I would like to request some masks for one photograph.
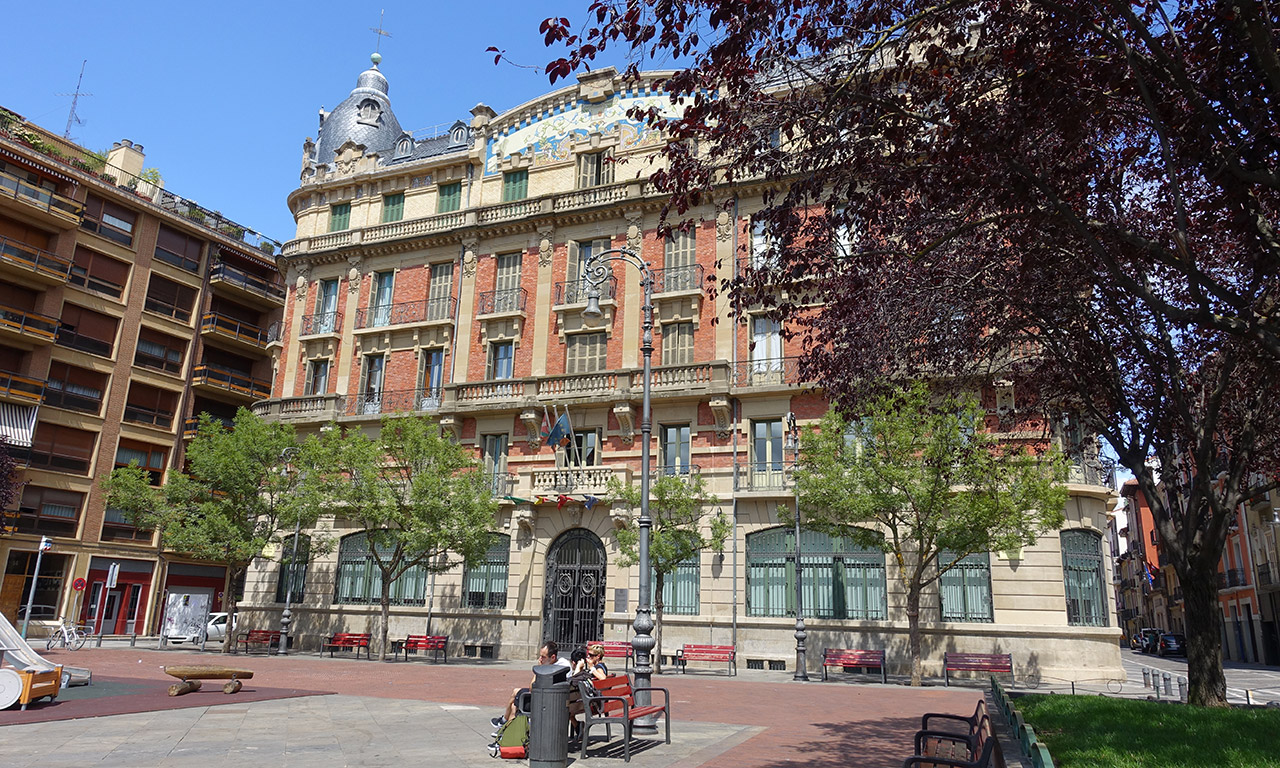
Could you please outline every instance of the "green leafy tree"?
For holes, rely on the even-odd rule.
[[[697,556],[708,547],[720,553],[732,526],[723,512],[710,512],[719,499],[705,491],[705,480],[698,474],[691,473],[687,475],[664,475],[651,482],[649,507],[652,524],[649,540],[649,557],[653,575],[653,604],[655,612],[654,648],[652,653],[655,669],[660,668],[663,613],[665,609],[664,591],[667,577],[686,561]],[[633,520],[616,533],[621,553],[618,564],[624,568],[639,564],[639,529]],[[639,485],[625,485],[615,478],[610,478],[609,494],[634,508],[639,507],[642,497]]]
[[[368,539],[370,555],[380,575],[379,659],[387,657],[391,585],[411,568],[423,567],[436,573],[480,560],[487,551],[498,505],[474,455],[442,435],[435,419],[416,416],[384,416],[376,439],[357,429],[342,430],[334,425],[320,437],[322,483],[330,511],[363,529]]]
[[[1066,498],[1064,462],[1057,455],[1029,452],[1025,446],[1002,442],[982,430],[983,411],[972,398],[933,397],[924,385],[913,384],[871,400],[859,420],[847,420],[835,409],[825,415],[818,430],[803,434],[797,479],[803,516],[808,526],[854,537],[860,544],[882,546],[892,557],[906,593],[912,685],[922,684],[920,606],[922,591],[969,554],[1014,549],[1034,542],[1038,536],[1061,525]]]

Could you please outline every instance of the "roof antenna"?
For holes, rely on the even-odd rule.
[[[93,94],[80,91],[84,72],[87,63],[87,59],[82,61],[82,66],[77,83],[77,87],[74,94],[56,94],[59,96],[73,96],[66,127],[64,133],[64,139],[70,139],[73,125],[83,125],[84,121],[77,115],[77,111],[78,99],[82,96],[92,96]]]
[[[381,60],[380,49],[380,44],[382,37],[390,38],[391,34],[383,29],[383,18],[385,14],[385,9],[380,11],[379,27],[375,28],[369,28],[369,31],[374,32],[377,37],[376,40],[375,53],[373,57],[373,61],[375,68]]]

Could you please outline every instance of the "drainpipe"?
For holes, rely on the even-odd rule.
[[[733,484],[733,510],[732,533],[733,544],[732,575],[732,614],[731,645],[736,649],[738,645],[738,605],[739,587],[738,518],[739,502],[736,486],[738,467],[738,441],[739,403],[735,397],[731,404],[733,411],[731,427],[733,439],[733,464],[731,480]],[[738,198],[734,197],[731,223],[732,237],[732,267],[734,278],[737,274],[739,236],[738,231]],[[734,381],[736,370],[739,329],[739,318],[735,310],[733,322],[733,331],[730,360],[731,364],[730,383]]]

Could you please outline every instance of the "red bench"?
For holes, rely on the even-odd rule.
[[[604,647],[604,658],[625,658],[624,671],[630,671],[634,658],[634,650],[632,644],[628,641],[594,641],[586,644],[587,647],[598,644]]]
[[[349,650],[354,652],[358,660],[360,651],[363,647],[366,659],[370,659],[369,651],[370,633],[337,633],[325,639],[321,652],[326,649],[330,650],[332,658],[336,650]]]
[[[887,683],[887,675],[885,667],[885,650],[829,649],[824,649],[822,666],[823,680],[827,681],[828,675],[827,668],[832,667],[869,669],[878,668],[881,674],[882,683]]]
[[[1016,684],[1012,661],[1011,654],[950,653],[944,653],[944,683],[949,686],[950,671],[969,671],[990,673],[995,672],[1006,672],[1010,674],[1012,683]]]
[[[419,651],[434,651],[434,662],[443,659],[447,664],[447,650],[448,636],[410,635],[404,640],[393,642],[393,654],[398,656],[399,653],[404,652],[406,662],[409,653],[415,653]]]
[[[629,762],[633,723],[638,718],[661,715],[664,719],[666,743],[671,744],[670,727],[669,692],[664,688],[632,688],[628,676],[609,676],[601,680],[577,682],[579,693],[583,701],[591,703],[583,709],[580,756],[582,760],[588,759],[589,736],[592,726],[602,724],[606,726],[607,738],[613,724],[619,724],[623,727],[624,743],[624,761]],[[662,692],[663,704],[653,704],[637,707],[634,700],[634,693],[646,691],[651,693]]]
[[[242,645],[247,656],[250,652],[251,647],[258,646],[262,647],[266,653],[271,653],[273,645],[277,654],[280,648],[281,638],[281,632],[277,630],[269,630],[255,629],[238,633],[233,648],[233,652],[237,652]]]
[[[733,646],[721,645],[701,645],[685,644],[677,652],[676,661],[681,665],[682,675],[687,669],[687,661],[700,661],[727,662],[729,666],[729,675],[736,675],[736,651]]]

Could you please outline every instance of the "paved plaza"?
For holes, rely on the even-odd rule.
[[[203,766],[251,763],[284,766],[480,766],[527,765],[527,761],[495,761],[486,752],[493,717],[514,687],[528,684],[530,665],[505,662],[380,662],[315,656],[234,656],[226,661],[256,672],[241,693],[227,697],[216,684],[182,697],[170,698],[164,692],[172,681],[160,668],[166,664],[221,663],[220,654],[119,647],[48,653],[49,660],[93,669],[94,685],[66,690],[56,704],[0,712],[0,766]],[[670,688],[673,714],[672,745],[658,737],[643,737],[631,757],[634,768],[750,767],[897,768],[908,753],[923,711],[971,712],[981,688],[881,686],[872,675],[852,675],[841,681],[794,683],[788,673],[744,670],[732,679],[720,671],[657,675],[654,684]],[[598,752],[595,736],[589,764],[622,766],[621,743],[616,738]]]

